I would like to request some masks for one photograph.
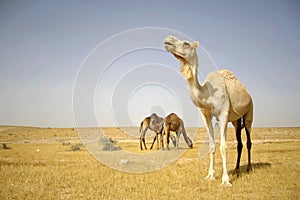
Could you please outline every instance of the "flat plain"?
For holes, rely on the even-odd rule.
[[[172,147],[170,151],[163,151],[154,149],[141,151],[139,145],[138,128],[121,128],[111,127],[101,128],[102,132],[108,137],[117,142],[116,145],[121,147],[125,152],[131,152],[140,156],[158,153],[165,154],[172,152],[182,152],[178,158],[165,167],[142,173],[130,173],[118,170],[104,164],[88,150],[86,141],[83,145],[82,135],[78,135],[80,129],[72,128],[48,128],[0,126],[0,199],[300,199],[300,128],[252,128],[252,166],[254,170],[250,173],[246,173],[247,155],[245,135],[243,130],[243,141],[244,145],[241,162],[241,175],[237,176],[233,174],[237,158],[235,135],[234,130],[229,128],[227,135],[228,146],[227,161],[227,166],[233,187],[229,188],[220,187],[222,172],[222,164],[218,142],[215,157],[215,164],[216,180],[211,182],[205,180],[209,164],[209,156],[207,152],[206,132],[204,128],[187,128],[187,132],[192,136],[194,143],[194,149],[188,149],[181,138],[180,149],[176,150]],[[149,148],[153,137],[153,133],[149,133],[146,139]],[[117,162],[121,165],[130,165],[131,159]],[[137,135],[127,134],[134,131]],[[114,152],[111,152],[111,157],[114,157]]]

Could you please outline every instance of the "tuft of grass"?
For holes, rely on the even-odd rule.
[[[122,149],[120,146],[116,146],[117,142],[118,141],[113,141],[112,138],[105,137],[101,137],[100,139],[100,143],[101,142],[103,146],[102,150],[105,151],[115,151],[122,150]]]
[[[80,151],[82,146],[84,145],[80,143],[77,144],[71,145],[69,149],[69,151]]]
[[[6,150],[11,148],[9,147],[4,143],[2,143],[2,149],[5,149]]]
[[[67,141],[63,141],[62,144],[62,146],[69,146],[71,143]]]

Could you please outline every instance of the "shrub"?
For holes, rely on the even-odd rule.
[[[102,150],[105,151],[117,151],[122,149],[121,147],[117,146],[116,145],[117,142],[112,140],[111,138],[103,137],[101,137],[100,139],[100,143],[101,142],[103,146]]]
[[[65,146],[69,146],[71,143],[67,141],[63,141],[62,145]]]
[[[80,147],[84,146],[80,143],[72,145],[71,145],[69,149],[71,151],[80,151],[81,150]]]
[[[11,149],[4,143],[2,143],[2,149]]]

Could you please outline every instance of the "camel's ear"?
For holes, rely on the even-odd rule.
[[[197,41],[196,40],[193,44],[193,47],[196,48],[199,46],[199,42]]]

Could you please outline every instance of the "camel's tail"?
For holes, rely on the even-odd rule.
[[[242,117],[241,122],[241,131],[245,126],[245,119],[246,118]]]

